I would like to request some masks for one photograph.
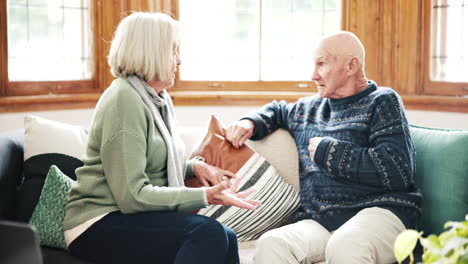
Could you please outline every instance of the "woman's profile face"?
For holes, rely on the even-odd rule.
[[[178,50],[178,44],[174,43],[173,46],[173,58],[172,77],[175,78],[175,74],[177,71],[177,66],[181,65],[181,62]]]
[[[172,65],[171,70],[169,73],[169,77],[167,82],[167,87],[170,87],[174,85],[177,69],[177,65],[178,67],[181,63],[181,62],[178,51],[178,47],[177,43],[175,43],[173,44],[172,55]]]

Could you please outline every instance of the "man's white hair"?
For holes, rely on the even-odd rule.
[[[167,15],[160,13],[153,13],[135,12],[123,19],[119,24],[115,33],[110,49],[108,57],[108,63],[110,66],[112,75],[116,77],[126,77],[135,74],[146,81],[167,81],[171,76],[174,63],[174,57],[173,50],[178,41],[178,22]]]

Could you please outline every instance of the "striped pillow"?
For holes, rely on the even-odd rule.
[[[199,156],[204,157],[207,163],[236,173],[238,177],[243,177],[239,185],[238,192],[253,187],[257,190],[247,198],[261,201],[263,204],[253,211],[230,206],[212,205],[201,210],[197,213],[211,217],[226,225],[235,231],[239,241],[255,240],[265,232],[279,225],[295,211],[299,206],[299,194],[292,186],[285,182],[275,169],[267,160],[252,149],[246,145],[239,149],[235,149],[228,141],[224,139],[224,129],[216,117],[212,116],[208,133],[201,143],[193,150],[192,157]]]

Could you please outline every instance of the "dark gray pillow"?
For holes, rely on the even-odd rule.
[[[20,188],[18,220],[28,222],[39,199],[49,169],[52,165],[56,165],[63,173],[76,181],[75,169],[84,165],[80,159],[84,156],[86,149],[88,136],[86,131],[83,127],[50,120],[35,116],[26,116],[24,120],[25,131],[24,142],[24,181]]]

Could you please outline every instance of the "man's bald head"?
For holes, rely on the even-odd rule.
[[[365,50],[361,42],[353,33],[347,32],[340,32],[325,37],[320,40],[315,50],[314,61],[314,70],[312,75],[312,79],[317,85],[317,89],[321,97],[336,99],[353,95],[364,89],[368,84],[364,69]]]
[[[337,33],[326,36],[321,39],[318,44],[318,49],[321,49],[326,52],[329,56],[336,57],[340,59],[348,59],[352,57],[356,57],[359,61],[361,65],[361,70],[364,71],[365,50],[363,45],[359,39],[355,34],[346,31],[342,31]]]

